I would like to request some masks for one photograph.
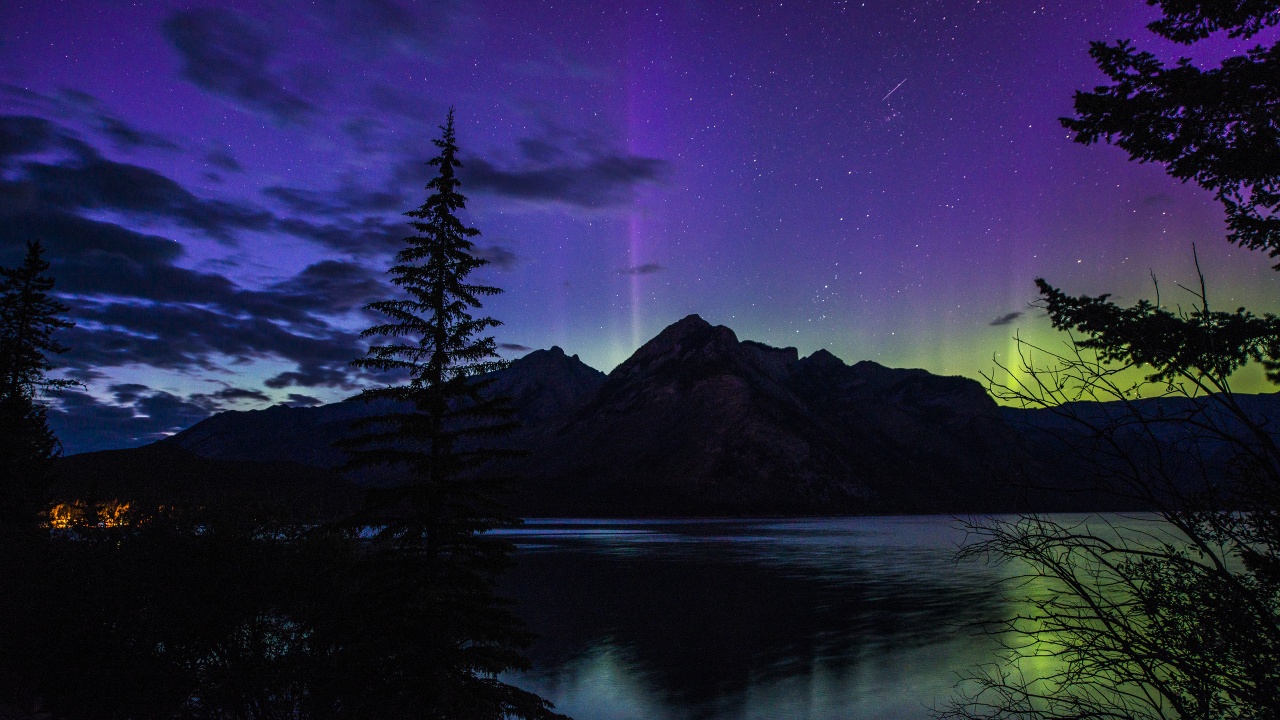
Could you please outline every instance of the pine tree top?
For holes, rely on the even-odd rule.
[[[482,308],[482,298],[502,293],[500,288],[466,281],[469,274],[489,262],[473,254],[471,238],[480,234],[479,230],[463,223],[456,212],[465,209],[466,197],[460,193],[456,169],[460,167],[454,122],[454,112],[451,107],[445,124],[440,127],[442,137],[432,140],[440,152],[427,163],[438,171],[425,186],[430,193],[421,206],[406,213],[416,234],[404,238],[405,246],[395,255],[395,264],[390,268],[391,282],[404,290],[409,298],[371,302],[365,307],[386,316],[387,321],[364,330],[362,337],[384,337],[401,339],[393,344],[370,346],[368,355],[352,363],[365,369],[408,371],[411,383],[403,389],[387,388],[365,392],[368,397],[403,396],[406,390],[438,386],[451,379],[486,373],[506,366],[497,356],[494,338],[482,336],[485,331],[502,323],[490,317],[473,317],[470,310]]]
[[[62,318],[69,308],[50,295],[55,282],[47,273],[51,265],[43,256],[43,245],[37,240],[28,243],[23,263],[15,268],[0,268],[0,341],[0,380],[6,392],[22,392],[31,397],[37,390],[54,390],[76,385],[75,381],[45,378],[45,373],[54,367],[48,356],[68,351],[52,337],[55,330],[72,328],[75,324]]]
[[[351,455],[349,467],[383,466],[404,470],[408,484],[382,493],[385,502],[401,507],[408,518],[398,531],[413,532],[414,523],[427,519],[436,524],[445,513],[461,543],[475,531],[506,522],[493,514],[492,504],[502,482],[480,476],[476,470],[503,453],[487,446],[488,439],[514,428],[513,413],[504,398],[492,397],[484,390],[490,382],[481,376],[507,366],[497,355],[495,338],[484,333],[502,323],[491,317],[472,314],[482,306],[482,299],[503,292],[497,287],[469,282],[468,275],[488,262],[474,255],[471,239],[480,233],[462,222],[456,212],[465,208],[465,197],[459,192],[457,147],[452,110],[434,142],[440,153],[428,163],[436,172],[426,186],[429,194],[421,206],[407,213],[415,233],[407,238],[388,272],[407,297],[370,302],[366,307],[383,315],[386,320],[365,330],[361,337],[385,339],[370,346],[367,355],[351,364],[369,370],[400,372],[409,377],[404,384],[368,389],[360,396],[366,400],[391,400],[403,403],[396,411],[358,423],[364,434],[342,443]]]

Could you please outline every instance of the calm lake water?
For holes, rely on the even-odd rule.
[[[654,521],[539,520],[509,533],[521,548],[505,580],[505,592],[518,599],[521,615],[540,638],[531,649],[534,671],[505,679],[537,692],[577,720],[634,719],[656,720],[778,718],[814,719],[925,718],[948,701],[960,673],[994,659],[995,642],[977,631],[974,624],[1006,617],[1012,610],[995,584],[1003,571],[980,563],[956,564],[952,556],[966,534],[954,519],[943,517],[866,517],[837,519]]]

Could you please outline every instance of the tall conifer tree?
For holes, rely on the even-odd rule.
[[[29,512],[48,478],[48,461],[60,453],[62,447],[47,424],[46,406],[39,400],[42,393],[75,385],[74,381],[46,377],[54,367],[49,357],[67,350],[52,338],[55,331],[74,325],[60,316],[69,309],[49,295],[55,282],[46,274],[50,265],[44,258],[42,245],[36,241],[28,244],[23,263],[15,268],[0,268],[0,512],[25,514]]]
[[[541,698],[495,679],[501,672],[528,667],[520,651],[528,637],[504,601],[494,594],[493,581],[506,563],[510,544],[484,535],[488,530],[520,523],[504,513],[499,501],[504,479],[486,473],[484,466],[502,453],[486,446],[484,440],[515,428],[508,402],[487,392],[488,374],[507,366],[497,358],[494,338],[483,334],[501,323],[489,316],[473,317],[483,298],[501,293],[499,288],[467,281],[471,273],[489,262],[473,254],[476,230],[458,219],[467,199],[459,192],[457,145],[451,108],[430,164],[438,172],[426,186],[430,194],[420,207],[407,213],[415,234],[407,238],[388,273],[408,297],[374,302],[365,307],[388,318],[365,331],[362,336],[386,339],[352,364],[363,369],[407,374],[407,384],[365,390],[363,400],[384,402],[393,411],[359,422],[364,433],[343,444],[350,454],[349,468],[387,467],[401,474],[402,482],[375,491],[360,524],[379,528],[358,586],[379,598],[375,611],[361,605],[361,620],[349,629],[357,647],[348,644],[347,658],[367,657],[343,668],[342,684],[362,688],[357,715],[459,718],[559,718]]]

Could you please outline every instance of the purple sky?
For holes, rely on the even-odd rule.
[[[1167,58],[1187,53],[1142,29],[1156,14],[1140,0],[840,2],[600,2],[343,0],[206,4],[7,1],[0,15],[0,264],[14,264],[26,239],[42,238],[78,327],[61,338],[74,349],[62,358],[89,391],[66,395],[53,419],[71,452],[146,442],[217,411],[336,400],[365,384],[345,364],[364,350],[354,333],[372,323],[359,306],[388,294],[382,275],[404,229],[400,213],[422,202],[430,144],[450,104],[456,107],[470,222],[481,229],[480,247],[494,263],[483,278],[508,290],[485,309],[506,323],[497,333],[508,357],[555,344],[606,371],[666,325],[692,312],[759,342],[974,377],[1008,353],[1014,331],[1039,342],[1057,342],[1042,314],[1027,307],[1039,275],[1073,292],[1111,292],[1127,302],[1150,293],[1149,270],[1158,274],[1166,300],[1192,279],[1191,244],[1196,242],[1217,306],[1275,310],[1276,278],[1266,258],[1226,244],[1221,212],[1206,192],[1168,180],[1161,168],[1130,163],[1119,149],[1074,145],[1055,119],[1071,112],[1071,93],[1103,81],[1087,55],[1088,40],[1130,37]],[[1200,61],[1241,49],[1220,37],[1195,51]]]

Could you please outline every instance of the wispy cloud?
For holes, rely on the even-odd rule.
[[[176,11],[163,22],[163,33],[182,58],[184,78],[201,88],[228,97],[247,108],[264,112],[283,122],[301,122],[316,109],[313,105],[299,95],[284,88],[284,82],[273,73],[270,63],[276,49],[267,34],[256,27],[244,16],[227,9],[207,7]]]
[[[643,275],[654,274],[666,270],[665,266],[654,263],[647,263],[621,269],[616,272],[621,274],[632,275]]]
[[[598,208],[628,203],[636,186],[645,183],[659,183],[664,176],[668,165],[664,160],[632,155],[604,155],[582,164],[560,164],[543,167],[503,169],[483,159],[471,159],[464,167],[463,181],[469,188],[524,200],[557,202],[587,208]]]
[[[521,261],[520,256],[502,244],[495,244],[477,248],[475,255],[487,261],[499,271],[508,272],[518,267]]]
[[[1005,326],[1013,323],[1025,314],[1022,312],[1011,312],[996,318],[989,323],[989,326]]]

